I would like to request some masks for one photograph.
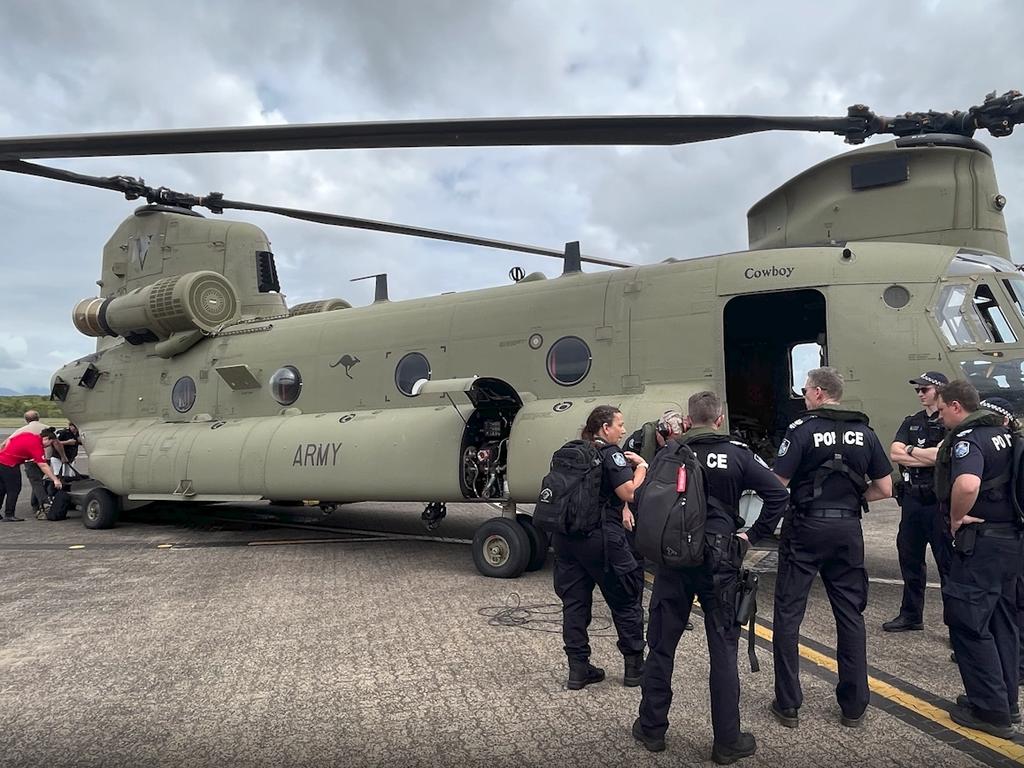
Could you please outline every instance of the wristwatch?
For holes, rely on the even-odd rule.
[[[906,453],[910,456],[912,456],[915,446],[909,444],[906,448]]]

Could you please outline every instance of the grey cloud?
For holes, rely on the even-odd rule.
[[[1024,7],[1012,0],[976,4],[968,13],[961,4],[937,1],[831,7],[808,1],[731,8],[666,2],[460,3],[453,0],[360,3],[178,2],[172,13],[154,6],[63,2],[7,5],[0,13],[0,134],[10,135],[271,122],[308,122],[486,115],[680,113],[842,114],[850,103],[865,102],[881,113],[970,107],[989,90],[1024,86],[1018,36]],[[587,251],[643,262],[744,248],[747,207],[803,168],[846,149],[837,137],[770,134],[675,148],[543,148],[399,150],[61,161],[53,164],[102,175],[124,173],[190,192],[224,191],[229,197],[392,220],[556,247],[578,237]],[[70,328],[69,313],[76,299],[95,294],[100,251],[115,226],[137,206],[114,195],[21,177],[0,176],[0,231],[4,232],[4,306],[40,347],[84,355],[93,344]],[[556,273],[558,262],[241,214],[268,231],[290,301],[336,294],[357,302],[370,301],[372,288],[349,278],[388,270],[395,299],[505,283],[511,265]],[[1012,242],[1019,254],[1024,223],[1024,140],[986,140],[996,159]],[[49,377],[42,367],[32,374],[43,387]]]

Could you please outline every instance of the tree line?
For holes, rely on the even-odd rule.
[[[60,419],[64,418],[56,402],[52,401],[45,395],[17,395],[13,396],[0,396],[0,418],[21,417],[27,410],[34,410],[38,411],[42,419]]]

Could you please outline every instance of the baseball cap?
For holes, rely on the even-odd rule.
[[[909,380],[909,383],[914,385],[937,386],[948,383],[948,377],[942,373],[934,371],[928,371],[913,379]]]
[[[1014,419],[1013,409],[1013,405],[1006,399],[999,397],[986,397],[980,401],[980,407],[990,410],[1007,418]]]

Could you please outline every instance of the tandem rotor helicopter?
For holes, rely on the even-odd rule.
[[[730,428],[770,459],[788,422],[802,409],[799,388],[807,369],[824,362],[837,366],[847,379],[846,403],[872,414],[880,434],[893,434],[907,404],[891,397],[924,368],[969,378],[983,394],[998,393],[1024,408],[1024,278],[1012,261],[990,151],[971,136],[980,129],[1005,137],[1024,119],[1024,96],[1013,90],[965,111],[880,117],[859,104],[842,117],[671,116],[563,117],[301,125],[93,134],[0,139],[0,170],[102,188],[147,201],[119,226],[103,249],[99,297],[83,299],[72,311],[77,330],[98,340],[96,351],[63,367],[52,376],[51,396],[81,429],[96,486],[83,501],[83,520],[90,529],[113,526],[121,510],[152,502],[425,501],[424,521],[437,525],[448,501],[490,502],[504,511],[479,525],[473,544],[474,562],[485,576],[512,577],[544,563],[548,541],[515,506],[535,499],[553,449],[575,436],[592,405],[614,403],[637,425],[709,387],[726,393]],[[795,176],[749,209],[749,251],[640,266],[582,255],[576,242],[559,251],[404,225],[178,193],[125,176],[91,177],[29,162],[49,158],[318,149],[525,145],[675,145],[774,130],[832,132],[854,145],[882,133],[896,138],[831,158]],[[381,275],[372,305],[354,308],[341,298],[286,306],[267,236],[254,225],[203,216],[193,209],[262,211],[312,221],[561,257],[564,271],[553,280],[535,272],[503,287],[391,302]],[[619,268],[583,274],[586,262]],[[399,477],[380,471],[384,465],[403,468]]]

